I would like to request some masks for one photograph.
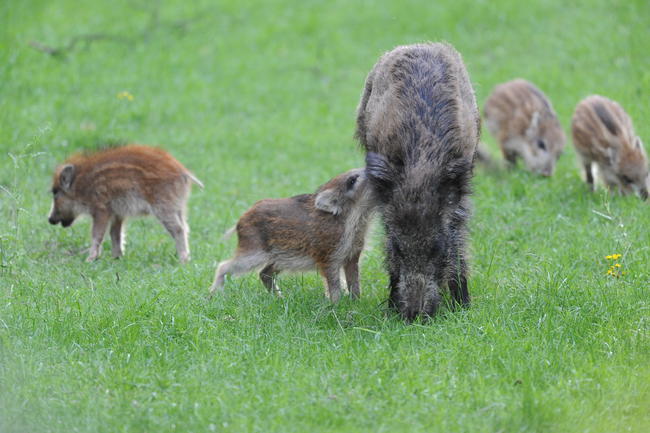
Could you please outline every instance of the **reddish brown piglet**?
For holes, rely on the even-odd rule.
[[[125,218],[152,214],[159,220],[175,240],[180,262],[187,262],[190,258],[186,204],[189,197],[192,181],[203,188],[200,181],[178,161],[162,149],[137,145],[130,145],[103,150],[89,154],[75,154],[56,169],[52,182],[53,205],[49,217],[49,223],[69,227],[79,215],[87,214],[92,217],[92,242],[87,261],[93,261],[100,256],[105,232],[110,224],[113,257],[119,257],[123,254],[124,242],[124,224]]]
[[[301,271],[318,270],[325,280],[330,300],[335,303],[341,298],[340,273],[343,268],[350,296],[357,299],[360,294],[358,271],[359,258],[363,248],[367,227],[376,205],[363,169],[351,170],[336,177],[322,186],[314,193],[279,199],[267,199],[259,201],[240,218],[236,226],[238,246],[233,258],[219,264],[214,281],[210,289],[210,295],[219,290],[223,290],[226,275],[237,275],[260,269],[259,276],[268,291],[281,294],[274,280],[278,273],[284,271]]]

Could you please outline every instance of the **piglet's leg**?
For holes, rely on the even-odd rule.
[[[118,258],[123,255],[124,239],[123,230],[123,220],[119,217],[115,216],[111,225],[110,232],[112,247],[112,254],[114,258]]]
[[[340,274],[340,268],[332,266],[321,268],[321,273],[324,277],[330,300],[333,303],[337,303],[340,299],[341,295]]]
[[[182,217],[182,213],[178,212],[171,212],[173,213],[160,214],[156,214],[161,223],[175,240],[177,252],[181,263],[187,263],[190,259],[190,255],[188,241],[188,229]]]
[[[359,269],[358,265],[360,256],[361,255],[357,254],[350,259],[344,266],[345,277],[349,292],[352,299],[359,299],[360,295],[359,274]]]
[[[89,254],[86,260],[87,262],[91,262],[97,259],[101,253],[102,249],[102,244],[110,219],[108,212],[99,212],[93,215],[92,232],[92,241]]]
[[[586,181],[589,186],[591,191],[593,192],[594,190],[594,180],[592,172],[591,162],[586,162],[585,164],[584,162],[585,177]]]
[[[234,257],[233,259],[221,262],[217,268],[215,275],[215,279],[210,289],[210,297],[217,291],[222,291],[225,283],[225,279],[226,275],[236,275],[246,273],[262,266],[266,263],[267,257],[262,254],[251,254],[249,255],[239,255]]]
[[[262,282],[269,292],[277,294],[278,296],[282,296],[281,290],[277,285],[275,281],[275,277],[277,276],[278,272],[272,264],[268,265],[260,271],[259,276]]]

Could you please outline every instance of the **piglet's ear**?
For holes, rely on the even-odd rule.
[[[76,175],[76,171],[75,166],[71,164],[66,164],[61,170],[59,177],[60,186],[63,191],[67,191],[70,189]]]
[[[372,152],[368,152],[366,156],[366,174],[368,178],[380,195],[385,195],[393,188],[395,181],[395,174],[393,168],[385,157],[379,154]]]
[[[640,137],[637,136],[635,139],[635,147],[645,155],[645,149],[641,140]]]
[[[338,215],[342,209],[340,204],[337,195],[333,189],[327,189],[317,194],[315,201],[315,207],[320,210],[330,213],[334,215]]]
[[[526,137],[530,140],[534,140],[538,136],[539,130],[539,119],[540,115],[538,111],[535,111],[532,116],[531,121],[525,133]]]
[[[617,163],[618,151],[612,147],[609,147],[607,150],[607,155],[609,160],[609,164],[611,165],[615,165]]]

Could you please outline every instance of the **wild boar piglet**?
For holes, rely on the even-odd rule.
[[[598,177],[607,187],[618,191],[622,194],[637,192],[643,200],[647,199],[650,182],[647,157],[642,141],[635,133],[631,119],[618,103],[602,96],[592,95],[581,101],[576,107],[572,121],[572,132],[574,145],[585,171],[585,179],[593,191],[594,181],[593,164],[597,169]]]
[[[522,158],[529,171],[546,176],[552,176],[557,161],[563,150],[566,139],[564,132],[550,101],[545,94],[530,82],[522,79],[516,79],[496,86],[487,100],[484,107],[484,114],[487,127],[499,143],[504,157],[509,164],[514,165],[518,158]]]
[[[425,317],[433,315],[441,304],[441,290],[449,289],[454,301],[461,305],[469,304],[467,253],[466,249],[467,223],[470,213],[470,185],[480,129],[480,118],[472,86],[460,54],[449,44],[425,43],[398,47],[382,56],[368,75],[357,113],[357,137],[366,152],[366,173],[380,202],[387,236],[386,254],[390,281],[389,305],[409,321],[420,315]]]
[[[153,214],[174,238],[180,262],[187,262],[190,258],[186,204],[189,197],[192,181],[203,188],[202,183],[178,161],[162,149],[138,145],[130,145],[98,151],[94,153],[74,155],[55,169],[52,185],[53,203],[48,222],[54,225],[59,223],[64,227],[70,226],[79,215],[86,214],[92,216],[92,241],[87,261],[94,261],[101,253],[104,236],[109,224],[113,256],[117,258],[123,254],[125,240],[124,227],[126,218],[130,217]]]
[[[323,276],[331,302],[337,302],[341,296],[340,273],[343,268],[349,292],[353,299],[360,296],[358,262],[363,249],[367,228],[375,207],[375,202],[363,169],[353,169],[334,178],[322,186],[313,194],[304,194],[289,198],[261,200],[253,205],[239,220],[235,228],[238,236],[238,244],[234,257],[219,264],[214,281],[210,289],[210,295],[219,290],[223,290],[226,275],[237,275],[258,269],[261,281],[270,292],[280,293],[275,280],[278,273],[285,271],[307,271],[316,269]]]

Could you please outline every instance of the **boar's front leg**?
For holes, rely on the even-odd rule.
[[[451,295],[455,305],[459,305],[465,307],[470,304],[470,297],[468,288],[467,273],[467,266],[464,258],[458,257],[459,253],[463,248],[457,245],[456,248],[452,249],[452,255],[454,263],[452,266],[452,270],[451,277],[448,279],[447,284]]]
[[[391,309],[398,310],[399,302],[399,292],[400,272],[400,268],[397,260],[395,257],[395,248],[389,239],[386,245],[386,254],[390,280],[389,283],[389,289],[390,291],[388,303]]]
[[[345,276],[348,289],[351,299],[359,299],[360,295],[359,274],[359,268],[358,266],[359,262],[360,254],[356,254],[345,263],[344,268]]]
[[[103,240],[110,220],[110,214],[104,210],[93,214],[92,231],[92,241],[89,254],[86,260],[87,262],[91,262],[97,259],[101,253]]]
[[[470,298],[468,288],[468,284],[467,279],[465,275],[456,275],[448,281],[448,286],[453,299],[457,305],[466,306],[470,305]]]
[[[395,310],[398,310],[399,300],[399,273],[391,271],[389,277],[390,278],[389,285],[390,290],[388,303],[389,307]]]
[[[340,267],[331,265],[322,266],[320,270],[325,280],[330,300],[333,303],[337,303],[340,299],[341,295],[340,278]]]
[[[123,227],[123,219],[117,216],[115,216],[111,225],[110,232],[111,239],[112,245],[112,256],[117,259],[123,255],[123,245],[124,237],[122,229]]]

